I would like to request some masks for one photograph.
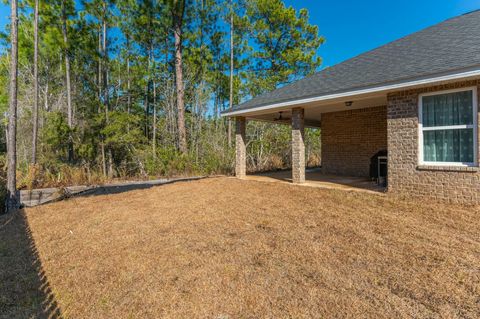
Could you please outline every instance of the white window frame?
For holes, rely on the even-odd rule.
[[[466,87],[457,89],[438,91],[420,94],[418,97],[418,140],[418,164],[428,166],[450,166],[471,167],[478,166],[478,116],[477,87]],[[466,162],[440,162],[424,161],[424,156],[423,147],[424,141],[423,132],[426,131],[452,129],[465,129],[468,128],[473,128],[474,157],[474,161],[470,163]],[[466,91],[472,91],[472,101],[473,105],[472,109],[473,115],[473,125],[463,125],[441,126],[423,128],[423,97],[459,92],[463,92]]]

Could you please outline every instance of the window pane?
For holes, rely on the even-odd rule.
[[[474,163],[474,157],[473,129],[454,129],[452,130],[439,130],[425,131],[423,132],[424,140],[424,161],[439,162],[453,162]]]
[[[473,124],[473,100],[472,91],[462,91],[464,92],[459,92],[423,97],[422,105],[423,127],[429,127],[440,126]]]

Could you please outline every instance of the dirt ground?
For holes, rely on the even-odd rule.
[[[20,214],[0,217],[0,317],[11,318],[47,317],[86,318],[410,318],[480,318],[480,209],[475,207],[443,205],[377,195],[226,178],[212,178],[198,181],[184,182],[118,194],[78,198],[25,210]]]

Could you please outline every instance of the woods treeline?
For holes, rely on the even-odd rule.
[[[83,1],[61,0],[11,0],[18,4],[18,32],[17,97],[11,97],[13,39],[11,24],[1,35],[3,49],[0,58],[0,105],[4,118],[0,135],[2,151],[5,155],[8,132],[7,127],[9,100],[16,98],[17,120],[16,150],[17,166],[17,187],[35,187],[64,184],[101,182],[113,178],[122,178],[195,174],[232,173],[234,158],[234,123],[219,115],[222,111],[245,100],[317,71],[321,61],[316,52],[324,40],[319,34],[317,26],[309,24],[307,10],[288,7],[281,0],[97,0]],[[248,124],[248,164],[251,171],[287,167],[290,162],[290,130],[288,126],[257,122]],[[306,130],[308,162],[315,164],[319,159],[320,131]]]

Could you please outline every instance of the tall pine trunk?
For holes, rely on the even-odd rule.
[[[144,93],[144,111],[145,126],[144,128],[145,136],[148,140],[150,134],[149,129],[149,122],[150,100],[150,88],[151,76],[150,71],[151,73],[152,53],[152,45],[151,41],[148,47],[148,53],[147,68],[146,72],[147,76],[147,80],[145,84]]]
[[[232,109],[233,107],[233,84],[234,62],[234,28],[233,5],[233,1],[231,1],[230,20],[230,81],[229,85],[230,83],[229,89],[230,87],[229,98],[229,108]],[[232,122],[230,117],[228,117],[228,133],[227,131],[228,136],[227,141],[228,139],[228,146],[231,147],[232,143]]]
[[[149,105],[149,97],[150,93],[149,88],[149,80],[147,80],[145,84],[144,91],[144,122],[145,120],[144,127],[144,132],[145,138],[147,138],[148,140],[149,134],[149,127],[148,114],[150,106]]]
[[[68,146],[68,161],[72,162],[74,157],[73,150],[73,137],[71,131],[73,127],[73,112],[71,98],[71,90],[70,67],[70,61],[68,45],[67,21],[67,17],[65,5],[66,0],[62,0],[61,4],[62,16],[62,33],[64,45],[65,73],[66,86],[67,104],[67,118],[69,129],[70,127]]]
[[[100,102],[103,96],[102,93],[102,87],[103,83],[102,78],[102,62],[103,58],[102,51],[102,33],[101,26],[99,26],[98,31],[98,49],[99,55],[98,59],[97,80],[97,89],[98,101]],[[101,107],[101,103],[98,103],[98,113],[102,113]]]
[[[152,146],[153,158],[156,159],[156,147],[157,129],[157,111],[156,104],[157,100],[156,95],[156,87],[155,72],[153,75],[153,123],[152,142]]]
[[[126,60],[127,68],[127,113],[130,114],[131,108],[131,91],[130,93],[131,87],[130,68],[130,41],[128,33],[127,36],[126,40],[127,52],[127,62]]]
[[[17,0],[11,0],[11,53],[9,103],[9,113],[7,147],[8,158],[7,167],[7,191],[6,206],[7,212],[15,211],[19,206],[19,201],[16,188],[16,139],[17,105],[17,87],[18,65],[18,20],[17,15],[18,11],[17,4]]]
[[[102,64],[103,70],[102,74],[103,84],[103,98],[105,115],[105,119],[107,126],[109,123],[109,111],[110,107],[109,92],[108,85],[109,87],[109,64],[108,53],[107,14],[107,5],[106,0],[103,3],[103,9],[102,34],[102,51],[103,59]],[[107,146],[108,171],[107,174],[109,178],[113,178],[113,156],[111,147]]]
[[[179,144],[179,151],[184,154],[187,152],[187,146],[185,122],[184,88],[183,77],[182,43],[182,28],[184,11],[185,5],[184,0],[174,0],[173,16],[175,47],[175,68],[176,82],[177,104],[177,120]]]
[[[106,13],[106,9],[107,11],[105,0],[103,6],[104,13],[102,24],[102,64],[103,70],[102,68],[103,91],[103,99],[105,115],[105,118],[108,124],[109,118],[109,104],[108,79],[108,63],[107,40],[107,32]]]
[[[34,71],[33,69],[34,77],[34,94],[33,117],[33,123],[32,146],[32,158],[31,160],[32,164],[36,164],[37,160],[37,150],[38,128],[38,113],[39,101],[38,78],[38,31],[39,9],[39,0],[35,0],[34,17]]]
[[[98,32],[98,49],[99,55],[98,59],[97,78],[97,97],[99,102],[98,105],[98,111],[99,115],[102,111],[103,113],[102,106],[103,93],[102,89],[103,83],[102,77],[103,63],[102,64],[103,59],[103,55],[102,50],[103,50],[102,41],[102,26],[99,25]],[[100,144],[101,162],[102,172],[104,177],[107,178],[107,168],[105,154],[105,137],[102,135],[100,135]]]

